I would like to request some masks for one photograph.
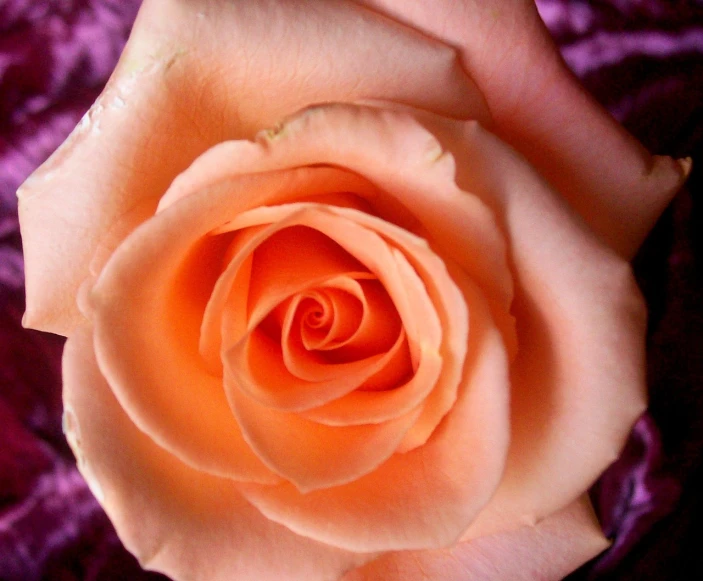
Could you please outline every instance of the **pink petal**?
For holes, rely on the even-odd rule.
[[[519,350],[512,366],[512,442],[506,472],[498,492],[467,533],[467,538],[503,530],[515,522],[532,522],[546,516],[580,495],[618,455],[635,420],[646,407],[644,351],[645,310],[629,265],[597,240],[559,197],[519,155],[476,123],[439,122],[435,128],[457,159],[458,183],[496,209],[508,233],[516,285],[516,297],[513,310],[517,323]]]
[[[461,543],[445,550],[396,552],[390,553],[344,576],[341,581],[535,581],[559,581],[582,564],[594,557],[608,546],[608,542],[603,535],[588,500],[584,497],[532,526],[524,526],[518,529]]]
[[[423,0],[357,0],[363,4],[457,48],[461,52],[463,65],[482,91],[495,121],[497,134],[524,155],[580,213],[599,236],[623,256],[631,258],[690,170],[690,160],[675,161],[666,157],[652,156],[589,96],[566,67],[541,20],[532,0],[475,0],[464,2],[445,0],[430,3]]]

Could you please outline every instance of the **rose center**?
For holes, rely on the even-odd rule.
[[[334,289],[321,289],[304,294],[298,305],[296,314],[299,322],[301,338],[303,344],[307,350],[331,350],[348,343],[358,329],[363,317],[363,306],[360,300],[348,293]]]

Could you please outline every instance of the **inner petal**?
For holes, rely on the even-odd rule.
[[[300,315],[300,332],[303,345],[309,351],[327,351],[335,349],[349,339],[359,327],[364,313],[364,305],[357,299],[349,294],[338,289],[331,288],[308,293],[299,305]]]
[[[298,338],[295,344],[296,355],[291,358],[294,362],[293,373],[285,363],[281,342],[258,328],[223,353],[225,391],[239,390],[261,404],[271,408],[290,411],[300,411],[316,407],[339,398],[363,386],[390,365],[399,361],[403,364],[408,358],[398,356],[401,350],[407,350],[406,336],[402,330],[393,346],[386,352],[356,361],[331,365],[304,357],[299,353],[305,350]]]
[[[221,358],[224,312],[229,309],[228,330],[230,341],[245,334],[251,320],[256,325],[277,305],[294,294],[318,285],[326,279],[339,274],[353,273],[355,277],[372,276],[357,260],[327,237],[311,229],[296,225],[295,210],[283,206],[274,224],[243,221],[240,228],[232,227],[218,230],[212,237],[233,236],[225,258],[226,265],[214,286],[202,320],[200,335],[200,353],[211,371],[216,374],[221,373]]]
[[[251,306],[248,315],[250,319],[257,319],[256,312],[268,311],[283,299],[294,295],[304,289],[314,288],[314,282],[331,273],[360,273],[369,271],[355,257],[326,235],[316,230],[297,223],[292,223],[274,233],[255,250],[253,258],[255,266],[249,288],[249,302]]]
[[[356,281],[362,291],[364,309],[360,321],[354,333],[350,335],[347,341],[340,342],[335,350],[329,354],[330,360],[339,361],[355,360],[388,350],[395,342],[402,326],[402,322],[393,301],[381,282],[376,279],[361,279]]]
[[[404,392],[415,382],[409,381],[418,371],[423,352],[435,353],[441,342],[442,332],[424,283],[399,250],[386,242],[382,237],[358,223],[365,214],[350,209],[307,203],[258,208],[243,213],[220,230],[227,232],[269,224],[265,229],[269,236],[251,249],[252,260],[245,336],[228,331],[239,326],[232,319],[241,313],[230,312],[226,305],[222,313],[223,360],[228,391],[241,390],[259,403],[277,409],[300,412],[318,407],[359,389],[367,392],[405,387]],[[293,296],[335,287],[354,295],[366,307],[355,332],[333,349],[308,350],[302,340],[302,322],[289,314],[299,312],[300,300],[293,308]],[[321,256],[323,261],[352,269],[332,277],[330,269],[322,276],[314,271],[316,259]],[[312,327],[323,325],[327,316],[323,308]],[[297,263],[301,262],[313,266],[304,277]],[[426,390],[413,387],[407,403]]]
[[[437,315],[422,280],[401,256],[399,252],[374,230],[381,224],[390,225],[356,210],[310,203],[293,203],[282,206],[260,207],[244,213],[228,223],[227,229],[231,230],[289,218],[291,227],[294,221],[301,228],[290,228],[291,231],[314,231],[318,238],[348,254],[364,272],[371,273],[381,282],[391,298],[406,331],[414,365],[416,368],[420,349],[420,341],[427,341],[435,347],[442,342],[442,333],[437,320]],[[295,276],[295,263],[301,254],[299,245],[293,243],[294,254],[288,249],[288,262],[276,260],[283,268],[285,276]],[[257,292],[263,293],[262,285],[256,286],[256,277],[252,276],[252,293]],[[270,244],[269,248],[275,254],[284,246]],[[313,244],[309,247],[314,255],[319,251]],[[420,245],[427,246],[425,241],[414,238]],[[269,311],[275,305],[266,305]],[[249,318],[255,318],[253,311]]]

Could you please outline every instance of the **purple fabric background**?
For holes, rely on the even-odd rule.
[[[636,259],[636,270],[650,307],[649,355],[650,411],[639,420],[623,454],[591,491],[605,531],[615,541],[609,551],[568,578],[572,581],[655,580],[703,579],[703,556],[693,536],[703,514],[703,408],[703,246],[701,198],[703,186],[703,0],[538,0],[540,11],[561,48],[567,63],[601,102],[654,152],[695,157],[692,179],[661,220]],[[23,272],[14,191],[27,175],[59,145],[99,92],[117,60],[140,0],[5,0],[0,6],[0,581],[69,581],[165,579],[159,575],[144,572],[121,546],[111,526],[77,472],[61,431],[60,376],[61,339],[21,329]]]

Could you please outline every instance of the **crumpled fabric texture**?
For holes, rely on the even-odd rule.
[[[650,409],[635,426],[624,452],[592,489],[592,497],[606,534],[614,540],[611,549],[570,576],[569,580],[675,580],[702,576],[703,564],[694,541],[697,520],[703,515],[699,491],[703,482],[703,320],[703,243],[701,209],[703,178],[703,1],[693,0],[538,0],[539,9],[570,67],[601,103],[654,153],[694,157],[694,170],[687,188],[679,194],[636,257],[635,267],[650,308],[649,353]],[[99,93],[116,62],[139,5],[139,0],[5,0],[0,6],[0,581],[166,579],[161,575],[144,572],[121,545],[107,519],[77,471],[61,430],[60,366],[61,338],[22,329],[23,270],[14,192],[21,182],[61,143]]]

